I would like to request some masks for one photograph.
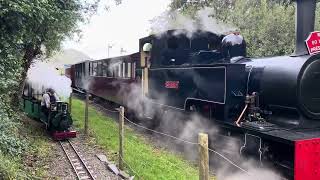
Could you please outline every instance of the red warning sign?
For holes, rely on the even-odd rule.
[[[310,55],[314,55],[315,54],[320,53],[320,31],[316,31],[311,33],[310,34],[307,39],[306,42],[307,47]]]

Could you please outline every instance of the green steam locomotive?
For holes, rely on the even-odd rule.
[[[69,111],[69,104],[65,102],[57,100],[51,101],[52,98],[50,98],[50,104],[48,108],[44,108],[41,104],[43,100],[44,93],[46,93],[44,87],[39,88],[32,85],[28,83],[26,83],[23,94],[22,99],[22,109],[28,116],[45,124],[46,129],[50,132],[54,140],[60,140],[72,138],[76,137],[76,131],[70,130],[73,123],[71,115]]]

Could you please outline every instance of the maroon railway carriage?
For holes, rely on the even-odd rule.
[[[128,88],[133,88],[134,85],[138,85],[134,87],[139,87],[140,82],[141,78],[140,57],[140,53],[135,53],[130,55],[112,58],[90,61],[86,61],[76,64],[72,65],[70,69],[66,70],[67,77],[68,75],[72,81],[72,87],[88,92],[93,95],[115,103],[120,104],[124,104],[125,100],[127,96]]]

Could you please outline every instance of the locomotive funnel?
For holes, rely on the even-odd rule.
[[[311,32],[314,31],[315,22],[315,18],[316,0],[296,0],[296,46],[294,54],[296,56],[304,55],[308,54],[308,51],[306,46],[305,41]]]

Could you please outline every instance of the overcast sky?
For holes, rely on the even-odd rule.
[[[121,5],[117,6],[110,0],[102,0],[98,14],[92,17],[89,24],[83,25],[80,27],[83,32],[83,36],[79,43],[73,40],[68,40],[64,42],[63,47],[66,49],[72,48],[80,51],[95,59],[106,58],[108,53],[108,44],[112,44],[113,46],[110,50],[110,56],[119,56],[121,47],[127,51],[125,54],[136,52],[138,51],[138,39],[148,35],[150,31],[150,20],[168,9],[168,6],[171,0],[123,0]],[[103,9],[107,3],[110,7],[108,12]]]

